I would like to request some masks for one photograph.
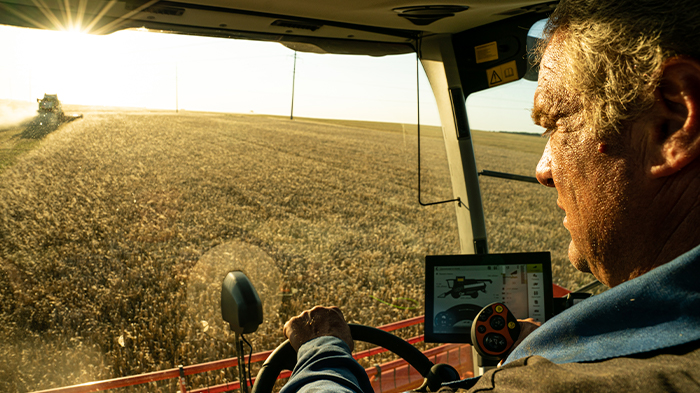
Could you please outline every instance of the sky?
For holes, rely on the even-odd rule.
[[[410,123],[417,122],[416,63],[415,54],[379,57],[301,53],[293,51],[277,43],[188,36],[131,30],[103,36],[0,26],[0,99],[22,100],[33,103],[45,93],[57,94],[64,104],[130,107],[158,109],[290,115],[292,104],[292,84],[294,84],[294,116]],[[529,118],[535,82],[519,81],[472,95],[467,100],[468,115],[472,129],[535,132],[542,132]],[[440,125],[439,116],[429,83],[421,67],[419,74],[421,124]]]
[[[467,98],[466,102],[468,119],[472,129],[492,131],[524,132],[542,134],[546,129],[534,124],[531,118],[531,112],[533,105],[534,93],[537,86],[536,82],[521,79],[516,81],[474,93]]]

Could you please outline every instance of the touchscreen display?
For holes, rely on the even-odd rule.
[[[469,342],[472,322],[479,311],[485,306],[494,302],[503,302],[518,319],[531,318],[542,323],[551,315],[552,289],[550,253],[537,253],[433,256],[426,257],[426,299],[425,338],[427,342]]]

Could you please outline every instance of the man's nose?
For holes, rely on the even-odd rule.
[[[541,158],[538,163],[536,170],[536,177],[539,182],[543,185],[550,187],[555,187],[551,171],[551,153],[550,142],[548,141],[546,145],[543,153]]]

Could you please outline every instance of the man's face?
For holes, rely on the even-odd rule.
[[[564,223],[572,238],[569,248],[569,259],[576,268],[584,272],[591,272],[602,282],[609,286],[614,286],[632,277],[634,252],[628,246],[635,242],[633,226],[636,218],[631,216],[630,208],[638,204],[630,202],[638,173],[632,169],[635,155],[630,144],[620,140],[603,148],[587,125],[577,96],[566,91],[562,77],[567,62],[560,52],[561,40],[555,37],[549,45],[542,60],[533,111],[533,120],[547,129],[549,140],[537,168],[537,178],[542,184],[556,188],[558,195],[557,205],[567,213]]]

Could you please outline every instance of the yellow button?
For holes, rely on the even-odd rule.
[[[515,328],[515,323],[511,321],[511,322],[508,323],[508,328],[512,330],[513,329]]]
[[[498,314],[499,313],[503,312],[503,307],[501,305],[497,305],[496,307],[495,305],[495,310]]]

